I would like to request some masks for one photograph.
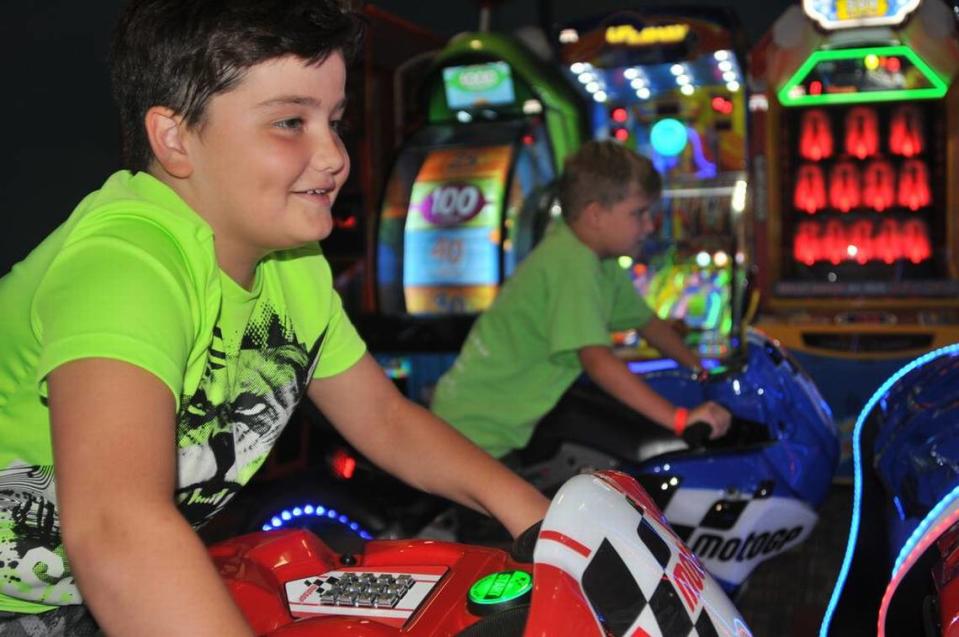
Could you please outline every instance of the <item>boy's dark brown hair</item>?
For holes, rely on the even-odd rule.
[[[113,96],[119,110],[125,167],[133,171],[146,170],[153,158],[144,126],[145,113],[153,106],[165,106],[182,116],[190,127],[202,124],[206,104],[214,95],[231,90],[243,77],[246,70],[259,63],[291,54],[316,65],[323,62],[330,54],[339,51],[349,63],[358,48],[363,29],[362,19],[350,8],[348,0],[129,0],[114,31],[111,57]]]
[[[597,202],[606,207],[611,206],[626,198],[631,185],[635,184],[652,200],[658,199],[662,190],[662,179],[650,160],[620,143],[608,140],[586,142],[576,153],[567,158],[558,186],[558,194],[564,219],[568,222],[575,221],[583,209],[591,202]]]

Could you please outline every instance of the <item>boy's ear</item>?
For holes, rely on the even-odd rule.
[[[150,145],[157,162],[170,175],[177,178],[187,178],[192,172],[192,165],[184,138],[185,126],[183,119],[168,107],[154,106],[149,109],[145,116],[145,127]]]
[[[591,224],[595,224],[598,219],[603,208],[600,202],[594,200],[587,203],[581,211],[580,216]]]

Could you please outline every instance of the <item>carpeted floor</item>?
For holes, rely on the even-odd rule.
[[[736,604],[755,637],[812,637],[818,634],[820,624],[841,564],[847,541],[851,511],[852,487],[847,485],[835,485],[820,510],[820,520],[807,541],[794,550],[764,563],[757,568],[736,600]]]

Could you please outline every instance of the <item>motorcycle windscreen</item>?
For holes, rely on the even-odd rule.
[[[597,625],[609,634],[661,636],[695,634],[723,634],[744,637],[751,634],[743,619],[718,583],[708,574],[700,561],[672,530],[652,500],[632,478],[618,472],[601,472],[593,476],[582,475],[572,478],[558,492],[542,524],[534,554],[534,590],[528,628],[533,628],[547,635],[562,614],[555,608],[556,604],[574,604],[559,598],[566,592],[580,590]]]

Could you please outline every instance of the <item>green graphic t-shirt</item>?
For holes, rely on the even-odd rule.
[[[273,254],[259,264],[252,290],[245,290],[220,271],[214,256],[212,229],[170,189],[147,173],[118,172],[81,203],[67,221],[0,281],[0,499],[0,611],[39,612],[57,605],[82,603],[64,553],[59,529],[45,380],[50,371],[68,361],[91,357],[115,358],[145,368],[163,381],[177,399],[178,480],[176,498],[183,515],[196,527],[223,507],[262,464],[312,378],[336,375],[358,362],[365,349],[332,287],[331,272],[317,245]]]
[[[578,349],[593,345],[611,345],[611,330],[643,327],[653,314],[633,287],[627,273],[613,259],[601,260],[560,220],[555,220],[543,241],[526,258],[486,312],[476,321],[453,367],[439,381],[430,409],[497,458],[528,443],[537,421],[550,410],[582,371]]]

